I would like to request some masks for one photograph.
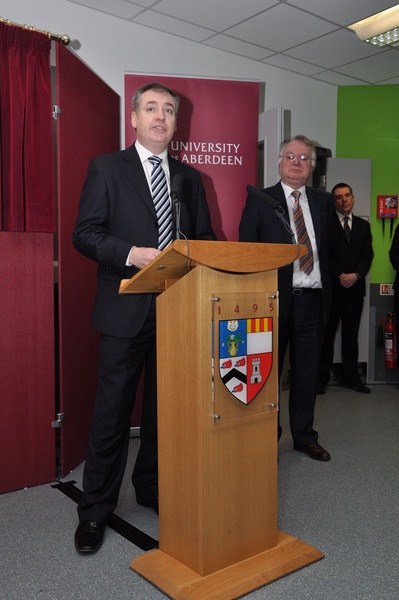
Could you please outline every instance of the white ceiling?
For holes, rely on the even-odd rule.
[[[399,84],[399,48],[379,48],[361,41],[347,26],[359,20],[395,5],[391,0],[158,0],[66,0],[143,26],[234,54],[336,85]]]

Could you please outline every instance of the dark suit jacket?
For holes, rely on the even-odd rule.
[[[80,202],[79,211],[73,235],[73,242],[76,249],[89,258],[98,262],[97,291],[92,321],[95,330],[101,333],[121,337],[132,337],[140,331],[149,310],[151,294],[125,295],[118,294],[121,279],[134,277],[138,269],[124,266],[132,246],[158,247],[158,228],[156,215],[149,187],[137,150],[133,144],[129,149],[94,158],[90,163]],[[183,178],[180,229],[188,239],[216,239],[211,226],[209,211],[201,178],[197,170],[168,156],[171,181],[177,172]]]
[[[243,212],[239,228],[239,241],[273,243],[280,244],[285,243],[292,244],[292,236],[284,224],[276,215],[273,208],[266,202],[254,197],[249,194]],[[333,198],[331,194],[317,189],[307,187],[306,192],[312,217],[320,263],[323,292],[323,304],[325,316],[328,315],[331,286],[329,274],[329,252],[331,228],[334,214]],[[292,294],[293,263],[278,270],[279,299],[279,319],[282,324],[288,316]],[[283,208],[285,221],[290,224],[284,191],[281,182],[262,191],[279,201]]]
[[[367,221],[359,217],[353,215],[350,242],[348,243],[342,226],[340,222],[339,217],[335,214],[330,266],[330,270],[332,281],[332,293],[344,296],[365,296],[365,278],[370,268],[373,257],[372,240],[370,225]],[[343,273],[357,273],[362,276],[354,285],[349,288],[344,288],[339,281],[339,276]]]

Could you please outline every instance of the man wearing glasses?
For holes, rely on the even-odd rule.
[[[315,144],[305,136],[297,136],[291,140],[283,143],[279,155],[279,171],[281,179],[276,185],[264,189],[262,193],[248,195],[239,227],[240,241],[253,242],[299,244],[307,245],[307,252],[305,256],[280,269],[278,273],[279,299],[279,350],[278,357],[279,379],[282,372],[286,351],[289,346],[290,389],[289,394],[289,420],[294,449],[307,454],[310,458],[321,461],[330,461],[330,455],[318,442],[318,433],[313,427],[317,387],[318,367],[324,324],[328,315],[330,302],[329,253],[334,211],[333,195],[321,190],[310,188],[306,184],[316,164]],[[278,432],[279,440],[282,431],[279,423]]]

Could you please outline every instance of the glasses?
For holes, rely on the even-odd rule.
[[[280,155],[280,158],[284,158],[289,161],[292,162],[295,160],[299,160],[301,163],[305,163],[312,159],[311,158],[311,157],[305,154],[296,155],[292,153],[288,153],[286,154]]]

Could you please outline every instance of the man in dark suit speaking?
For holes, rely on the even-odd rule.
[[[329,242],[333,216],[333,200],[331,194],[305,186],[316,163],[315,145],[305,136],[296,136],[293,140],[283,143],[280,151],[279,162],[280,182],[262,191],[270,198],[262,198],[262,193],[248,195],[239,227],[240,241],[275,243],[299,243],[307,246],[307,255],[278,270],[279,299],[279,351],[278,355],[279,377],[282,372],[286,350],[289,344],[290,374],[289,413],[294,449],[305,453],[313,459],[321,461],[330,461],[330,455],[318,442],[318,435],[313,426],[316,396],[318,363],[322,337],[324,317],[328,314],[330,291],[329,266]],[[281,425],[277,435],[281,435]]]
[[[174,181],[179,180],[179,235],[184,238],[211,240],[215,239],[203,185],[199,172],[168,155],[168,146],[175,132],[179,98],[175,92],[156,82],[140,88],[134,95],[131,121],[136,133],[136,142],[125,150],[95,158],[90,163],[80,202],[79,211],[73,235],[73,243],[78,251],[98,263],[97,291],[92,322],[95,330],[100,333],[100,352],[98,390],[89,435],[83,482],[83,496],[78,506],[79,524],[75,534],[75,547],[81,553],[97,552],[102,543],[106,521],[116,507],[127,459],[131,416],[140,375],[145,366],[142,418],[140,425],[141,443],[132,476],[137,502],[157,510],[158,500],[156,353],[155,308],[156,294],[122,295],[118,293],[121,279],[131,278],[157,256],[173,239],[173,223],[170,191]]]
[[[332,300],[331,311],[325,334],[319,373],[318,393],[323,394],[330,377],[330,371],[334,354],[334,341],[338,325],[341,320],[342,382],[349,388],[361,393],[370,393],[370,388],[361,381],[358,369],[358,335],[366,290],[365,278],[370,268],[373,257],[372,240],[370,225],[367,221],[353,214],[354,198],[351,186],[345,183],[337,183],[332,190],[335,201],[336,216],[334,220],[333,235],[330,269],[332,280]]]

